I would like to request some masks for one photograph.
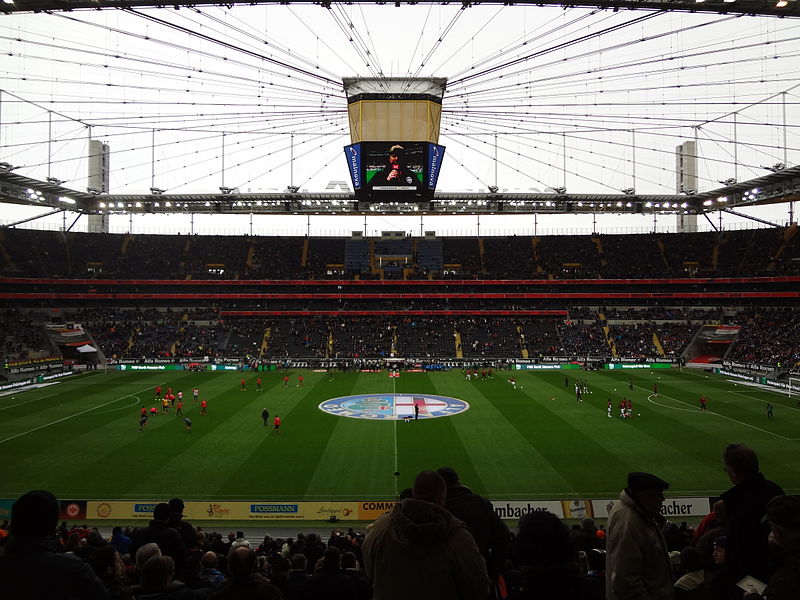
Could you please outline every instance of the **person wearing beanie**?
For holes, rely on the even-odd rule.
[[[626,487],[620,494],[619,501],[615,503],[609,514],[607,533],[606,600],[670,600],[674,597],[667,543],[661,530],[665,520],[660,512],[664,499],[664,490],[670,486],[666,481],[650,473],[634,472],[628,474]]]
[[[59,546],[55,535],[59,512],[59,502],[52,493],[42,490],[35,490],[22,495],[12,506],[11,512],[10,535],[5,547],[5,554],[0,556],[0,579],[3,598],[18,600],[58,600],[66,598],[77,600],[103,600],[108,597],[106,588],[88,564],[76,556],[58,553]]]

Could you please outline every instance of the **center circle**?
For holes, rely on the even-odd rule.
[[[443,396],[420,393],[390,393],[386,394],[367,394],[353,395],[329,399],[320,403],[319,410],[338,416],[371,420],[389,420],[426,419],[450,416],[469,410],[469,403],[459,399]]]

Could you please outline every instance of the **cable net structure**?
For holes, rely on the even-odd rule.
[[[6,56],[0,71],[0,159],[16,173],[41,180],[53,179],[74,190],[86,190],[90,140],[100,140],[110,148],[109,194],[238,192],[347,191],[350,183],[341,148],[348,143],[347,105],[342,83],[345,77],[448,79],[442,102],[441,141],[448,149],[437,189],[452,192],[517,192],[621,194],[676,194],[675,147],[692,140],[698,163],[696,192],[790,168],[797,161],[800,81],[795,69],[800,43],[795,20],[730,14],[694,14],[656,10],[621,11],[586,8],[451,4],[387,5],[330,3],[289,5],[140,7],[109,11],[79,11],[4,15],[0,21],[0,42]]]

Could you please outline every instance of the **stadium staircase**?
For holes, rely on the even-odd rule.
[[[524,359],[529,359],[529,354],[528,349],[525,344],[523,330],[521,325],[517,325],[516,328],[518,335],[518,342],[520,349],[521,357]]]
[[[602,330],[603,332],[613,358],[617,358],[618,356],[617,350],[610,333],[610,327],[607,322],[607,320],[604,313],[598,313],[598,318],[602,324]]]
[[[251,244],[248,249],[246,260],[246,267],[248,270],[252,269],[255,253],[255,247]]]
[[[657,238],[657,244],[659,248],[664,268],[665,268],[666,272],[669,272],[669,261],[667,257],[666,250],[665,246],[661,238]]]
[[[391,352],[391,356],[399,356],[398,349],[398,342],[397,327],[392,325],[392,331]]]
[[[14,271],[18,270],[9,254],[3,244],[5,238],[4,233],[0,230],[0,254],[3,258],[5,262],[8,266],[9,270]]]
[[[129,245],[133,241],[134,237],[132,234],[126,234],[123,239],[120,251],[120,257],[125,256]]]
[[[301,267],[305,269],[307,266],[307,262],[309,250],[309,238],[307,237],[303,240],[303,245],[301,257]]]
[[[259,356],[260,358],[265,356],[269,347],[271,332],[271,327],[266,327],[264,333],[261,344],[259,352]]]
[[[332,331],[329,331],[329,336],[327,342],[327,351],[326,358],[330,358],[335,356],[334,351],[334,337]]]
[[[607,261],[605,257],[604,250],[602,243],[601,237],[592,237],[592,240],[596,247],[597,253],[602,267],[605,268],[607,265]]]
[[[456,330],[454,330],[454,334],[455,352],[456,358],[463,358],[463,352],[460,333]]]
[[[798,226],[796,223],[792,223],[784,232],[782,242],[775,252],[771,262],[767,269],[770,271],[774,271],[776,267],[776,263],[781,257],[783,253],[794,237],[797,233]]]
[[[485,249],[484,242],[483,238],[478,237],[478,246],[480,258],[481,266],[481,272],[486,272],[486,264]]]
[[[653,344],[657,352],[658,356],[663,357],[665,356],[665,352],[658,336],[656,332],[653,332],[652,339]]]

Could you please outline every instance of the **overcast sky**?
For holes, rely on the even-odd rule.
[[[3,159],[31,178],[57,177],[74,189],[86,189],[88,135],[111,145],[111,193],[147,193],[152,185],[172,193],[215,192],[220,185],[247,191],[279,191],[292,184],[309,191],[339,190],[338,182],[350,183],[341,147],[349,142],[342,76],[447,77],[440,143],[448,147],[438,190],[483,192],[491,184],[510,191],[541,191],[560,185],[575,193],[617,193],[632,186],[640,193],[674,193],[674,147],[685,140],[699,140],[700,190],[714,189],[731,176],[741,181],[766,174],[765,166],[797,163],[800,30],[797,20],[717,15],[529,7],[476,6],[462,11],[459,5],[334,5],[330,10],[309,5],[117,10],[3,16],[0,20],[0,47],[5,55],[0,68],[0,147]],[[637,219],[564,216],[531,218],[483,217],[483,232],[564,228],[653,227],[652,216]],[[414,219],[370,218],[367,231],[395,228],[475,231],[476,218],[424,222]],[[134,231],[189,230],[185,217],[135,218]],[[307,219],[255,217],[254,232],[281,229],[305,233]],[[312,232],[362,230],[364,219],[311,218]],[[249,232],[250,220],[197,217],[194,228]],[[758,209],[759,216],[781,222],[787,220],[787,206]],[[10,221],[29,212],[0,205],[0,219]],[[658,217],[655,228],[671,226],[675,217]],[[113,227],[127,229],[127,218],[114,218]],[[726,227],[744,221],[726,217]]]

